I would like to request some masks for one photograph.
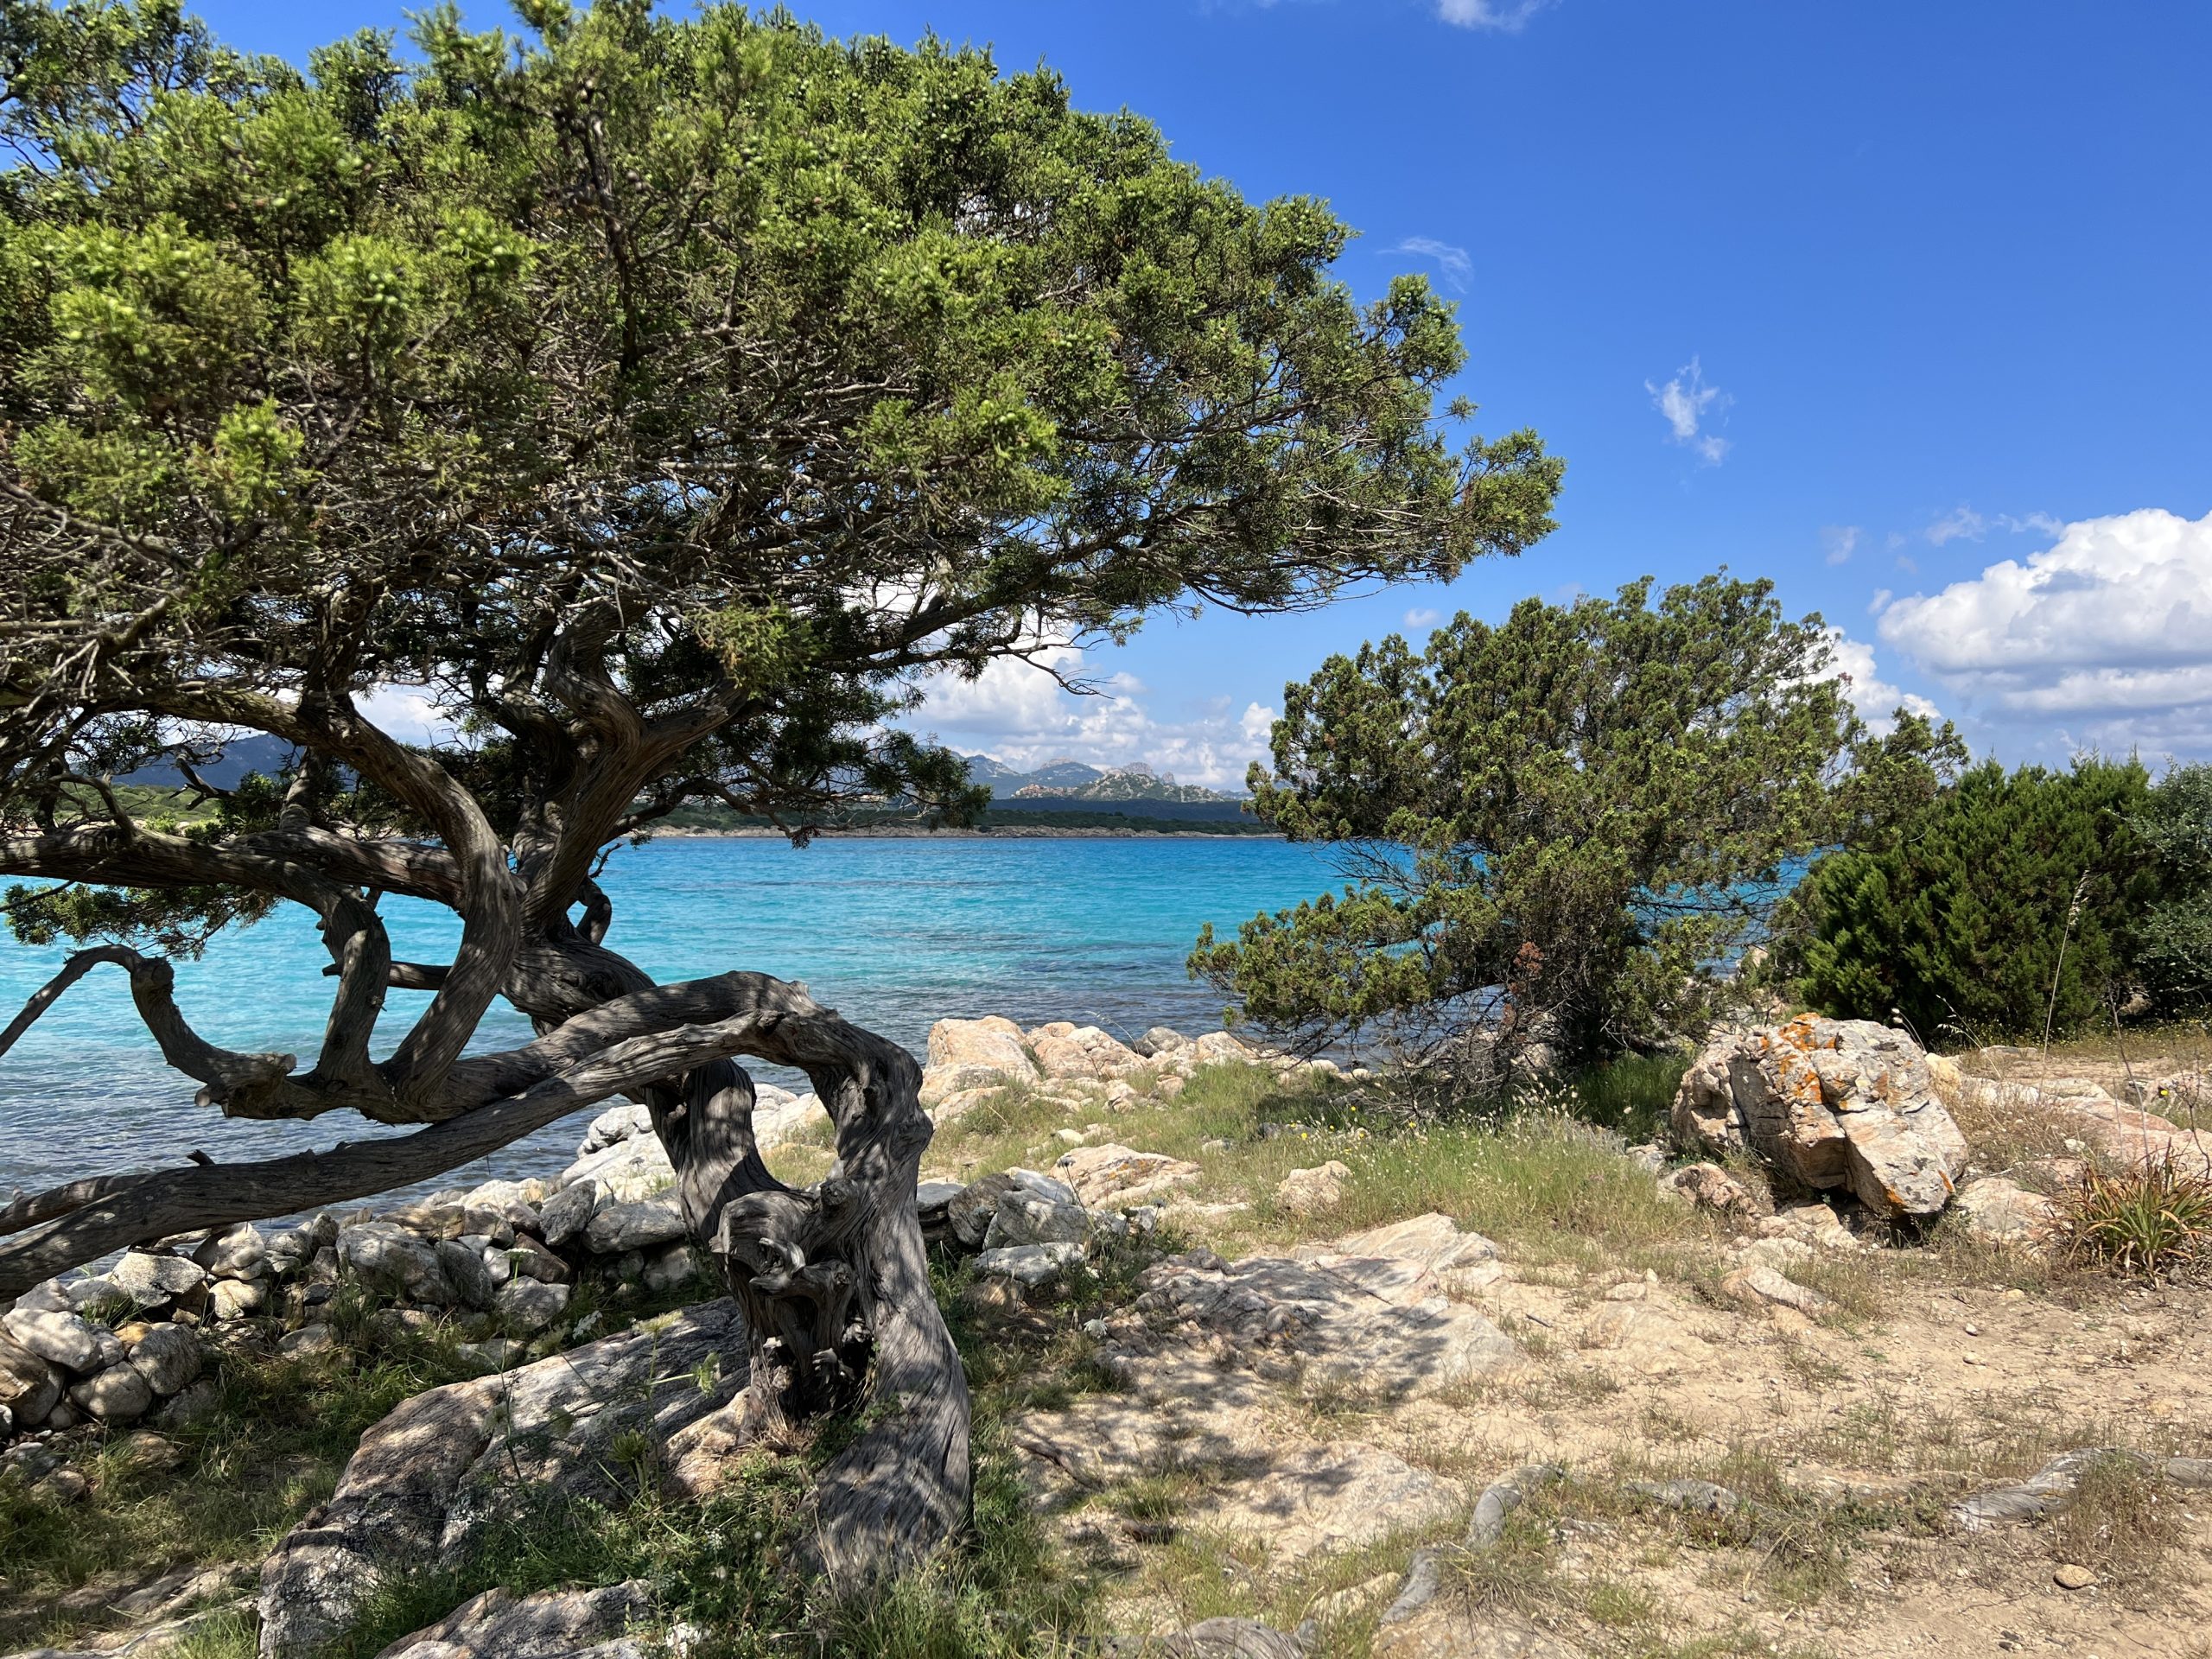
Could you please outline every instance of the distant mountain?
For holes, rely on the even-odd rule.
[[[1065,759],[1054,760],[1029,772],[1020,772],[982,754],[965,757],[972,780],[989,785],[995,799],[1034,806],[1101,803],[1148,802],[1235,804],[1242,798],[1192,785],[1177,784],[1171,774],[1160,774],[1143,764],[1106,769]]]
[[[206,766],[194,767],[205,781],[220,789],[235,788],[250,773],[257,772],[275,779],[291,762],[295,746],[271,735],[255,733],[226,741],[219,758]],[[165,760],[115,779],[116,783],[166,787],[182,787],[187,780],[174,761]]]

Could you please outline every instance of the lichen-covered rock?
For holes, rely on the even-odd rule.
[[[372,1287],[397,1293],[411,1300],[439,1306],[448,1305],[456,1298],[435,1247],[403,1224],[372,1220],[341,1227],[335,1245],[339,1264]]]
[[[172,1300],[188,1305],[204,1295],[207,1275],[195,1262],[183,1256],[131,1251],[105,1275],[140,1308],[150,1308]]]
[[[1319,1166],[1292,1169],[1277,1186],[1276,1201],[1292,1216],[1308,1217],[1328,1214],[1342,1205],[1344,1184],[1352,1172],[1339,1160],[1331,1160]]]
[[[0,1328],[22,1349],[66,1370],[82,1372],[94,1369],[100,1362],[103,1350],[99,1333],[90,1321],[73,1313],[16,1307],[0,1319]]]
[[[986,1252],[1014,1246],[1068,1243],[1081,1244],[1091,1230],[1089,1212],[1079,1202],[1036,1193],[1018,1186],[1003,1194],[984,1237]]]
[[[1159,1198],[1199,1179],[1203,1173],[1197,1164],[1159,1154],[1138,1151],[1116,1143],[1073,1148],[1056,1160],[1053,1173],[1072,1189],[1080,1203],[1090,1209],[1128,1207]]]
[[[75,1383],[68,1389],[68,1400],[79,1409],[105,1423],[134,1422],[151,1409],[156,1398],[150,1384],[136,1367],[124,1363],[99,1372]]]
[[[387,1647],[378,1659],[642,1659],[662,1648],[660,1643],[645,1639],[643,1629],[653,1614],[650,1587],[640,1580],[597,1589],[544,1592],[519,1599],[500,1588],[472,1598],[436,1623]]]
[[[1034,1028],[1028,1034],[1029,1046],[1045,1077],[1099,1081],[1124,1077],[1146,1067],[1145,1058],[1099,1027],[1060,1021]]]
[[[304,1659],[352,1624],[383,1578],[457,1564],[479,1545],[491,1525],[526,1503],[571,1498],[623,1505],[635,1497],[636,1461],[614,1455],[615,1441],[636,1434],[658,1446],[683,1427],[725,1406],[745,1382],[743,1323],[734,1303],[725,1299],[519,1369],[435,1389],[410,1399],[365,1433],[331,1498],[282,1539],[263,1568],[260,1602],[262,1659]]]
[[[164,1323],[146,1326],[129,1348],[129,1360],[157,1396],[167,1397],[180,1392],[199,1376],[204,1362],[200,1341],[191,1330],[183,1325]]]
[[[532,1335],[550,1326],[564,1313],[572,1293],[567,1285],[546,1283],[525,1277],[512,1278],[495,1295],[493,1309],[515,1329]]]
[[[1678,1092],[1672,1116],[1679,1142],[1714,1155],[1748,1148],[1770,1162],[1790,1179],[1815,1190],[1847,1187],[1870,1211],[1890,1217],[1933,1217],[1948,1205],[1967,1156],[1965,1140],[1936,1096],[1925,1055],[1906,1033],[1866,1020],[1838,1021],[1809,1015],[1783,1024],[1720,1037],[1700,1055]]]
[[[2051,1198],[2027,1190],[2002,1177],[1984,1177],[1965,1184],[1956,1195],[1955,1208],[1968,1232],[1986,1243],[2031,1249],[2045,1244],[2060,1231],[2062,1207]]]

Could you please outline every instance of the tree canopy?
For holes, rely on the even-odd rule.
[[[1202,935],[1191,966],[1239,999],[1245,1017],[1310,1045],[1380,1035],[1446,1061],[1475,1056],[1503,1058],[1535,1040],[1567,1062],[1660,1045],[1694,1023],[1711,995],[1713,968],[1758,931],[1778,896],[1785,867],[1854,825],[1885,823],[1913,792],[1910,755],[1949,737],[1909,721],[1890,744],[1868,744],[1830,664],[1832,639],[1817,617],[1787,620],[1766,583],[1711,576],[1653,598],[1649,580],[1562,607],[1528,599],[1496,627],[1462,613],[1417,652],[1395,634],[1288,686],[1272,740],[1273,767],[1252,770],[1257,811],[1294,840],[1336,843],[1350,887],[1244,925],[1233,943]]]
[[[41,880],[8,900],[21,936],[87,944],[3,1035],[0,1052],[83,972],[118,964],[164,1057],[229,1115],[302,1117],[341,1109],[423,1129],[313,1158],[99,1175],[0,1209],[0,1295],[136,1238],[350,1198],[435,1173],[613,1093],[640,1095],[676,1164],[686,1215],[747,1300],[756,1404],[773,1416],[875,1400],[885,1408],[824,1477],[832,1567],[926,1546],[957,1522],[965,1494],[965,1394],[928,1287],[910,1199],[927,1132],[910,1058],[772,979],[735,972],[660,988],[607,944],[614,916],[594,878],[607,846],[702,798],[770,816],[800,837],[855,799],[898,796],[957,817],[976,805],[957,762],[901,730],[925,681],[1065,640],[1122,637],[1164,608],[1310,607],[1356,583],[1449,575],[1477,555],[1518,552],[1547,531],[1560,470],[1533,434],[1452,441],[1433,404],[1463,359],[1452,309],[1411,276],[1363,305],[1330,271],[1350,232],[1316,200],[1254,203],[1180,162],[1142,119],[1079,111],[1050,72],[1005,75],[980,51],[830,40],[787,16],[715,4],[679,21],[638,0],[519,0],[520,34],[470,31],[448,5],[416,21],[411,56],[371,32],[312,53],[306,69],[228,51],[168,0],[0,1],[0,873]],[[158,955],[286,901],[317,915],[336,986],[314,1060],[219,1050],[193,1031]],[[746,1052],[808,1068],[838,1128],[838,1175],[801,1193],[777,1184],[753,1147]],[[300,757],[267,787],[194,789],[220,810],[188,823],[134,817],[112,780],[164,757],[185,770],[239,734],[270,734]],[[453,962],[396,963],[377,906],[385,893],[449,906],[463,923]],[[457,734],[425,745],[378,722],[378,696],[415,687]],[[535,1043],[463,1058],[494,997],[532,1018]],[[377,1029],[391,988],[429,994],[397,1038]]]

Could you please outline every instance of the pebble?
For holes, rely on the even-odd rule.
[[[2082,1590],[2094,1586],[2097,1581],[2095,1573],[2087,1567],[2077,1564],[2061,1564],[2053,1573],[2053,1580],[2059,1587],[2069,1590]]]

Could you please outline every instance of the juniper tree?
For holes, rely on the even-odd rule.
[[[1449,1092],[1489,1087],[1537,1041],[1566,1064],[1665,1046],[1708,1013],[1718,966],[1760,934],[1796,860],[1834,841],[1878,836],[1915,800],[1913,760],[1956,741],[1904,713],[1891,739],[1869,741],[1831,665],[1833,637],[1816,616],[1789,620],[1766,583],[1710,576],[1653,597],[1649,579],[1564,607],[1528,599],[1495,627],[1462,613],[1417,652],[1394,634],[1287,686],[1268,766],[1251,770],[1257,812],[1294,840],[1328,844],[1351,881],[1343,892],[1250,920],[1232,942],[1202,934],[1190,965],[1236,998],[1245,1018],[1306,1046],[1378,1039],[1415,1055]]]
[[[976,673],[1048,639],[1119,638],[1171,607],[1296,609],[1359,582],[1441,575],[1543,535],[1560,470],[1531,433],[1458,443],[1433,419],[1432,396],[1462,362],[1452,309],[1411,276],[1362,306],[1329,273],[1348,233],[1315,200],[1252,203],[1179,162],[1141,119],[1079,112],[1049,72],[1003,76],[982,52],[829,40],[787,18],[716,5],[679,22],[629,0],[584,10],[523,0],[521,35],[471,32],[446,8],[416,23],[411,57],[371,33],[314,52],[305,71],[226,50],[164,0],[0,0],[0,130],[14,156],[0,196],[0,873],[35,879],[9,901],[18,934],[85,944],[3,1039],[99,964],[123,969],[152,1039],[211,1110],[264,1120],[350,1114],[414,1131],[319,1155],[86,1177],[0,1212],[0,1296],[130,1242],[353,1198],[434,1174],[611,1095],[648,1103],[696,1236],[719,1254],[749,1315],[756,1421],[874,1405],[823,1479],[824,1554],[849,1578],[927,1549],[964,1510],[967,1415],[960,1366],[930,1294],[912,1193],[929,1133],[910,1056],[773,979],[738,970],[657,986],[626,957],[597,871],[604,849],[691,801],[770,815],[801,840],[855,798],[901,798],[955,819],[976,805],[957,761],[899,731],[925,676]],[[309,1058],[224,1051],[194,1033],[160,950],[289,902],[317,917],[334,983],[320,1050]],[[836,1172],[817,1188],[785,1190],[755,1150],[743,1055],[806,1069],[836,1122]],[[451,962],[396,961],[377,906],[386,893],[448,906],[461,920]],[[111,780],[166,758],[200,782],[205,823],[134,817]],[[238,734],[267,734],[299,756],[270,787],[214,789],[200,763]],[[459,735],[410,745],[370,717],[372,691],[420,687]],[[531,1017],[537,1039],[504,1053],[465,1052],[496,998]],[[429,993],[404,1031],[379,1026],[391,987]],[[728,959],[742,967],[747,896],[730,893]]]

